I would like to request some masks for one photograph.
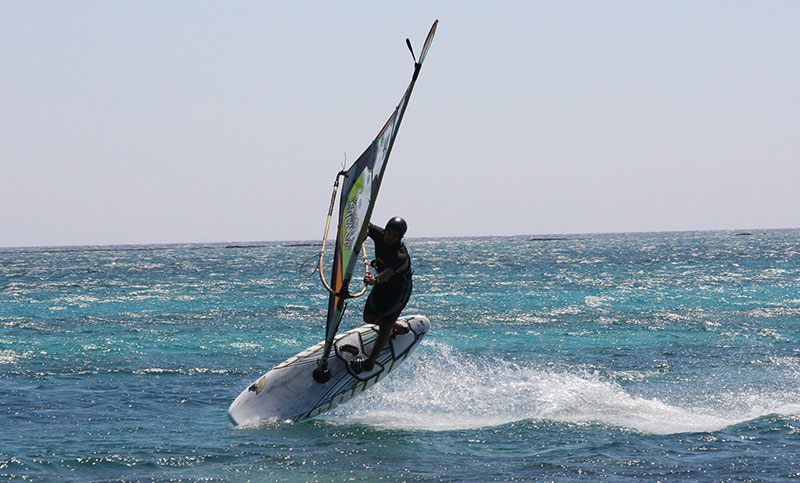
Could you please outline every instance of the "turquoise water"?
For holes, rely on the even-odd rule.
[[[234,430],[225,410],[239,392],[269,368],[322,339],[326,300],[317,278],[298,275],[298,266],[317,248],[276,244],[46,249],[0,250],[0,477],[53,481],[184,479],[289,481],[392,480],[666,479],[777,479],[800,476],[800,231],[756,231],[748,235],[725,232],[579,236],[545,240],[530,237],[409,240],[415,271],[415,291],[406,312],[428,315],[434,328],[404,366],[362,396],[313,421]],[[353,301],[341,328],[360,326],[361,300]]]

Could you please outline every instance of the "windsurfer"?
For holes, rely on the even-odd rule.
[[[408,302],[412,291],[412,278],[411,261],[406,247],[402,240],[407,230],[407,224],[403,218],[397,217],[390,219],[385,228],[369,223],[368,236],[374,241],[376,258],[370,265],[377,271],[377,275],[367,274],[364,279],[365,284],[373,286],[365,305],[363,317],[365,322],[379,326],[379,333],[370,355],[366,360],[360,360],[353,366],[356,372],[371,371],[380,352],[385,346],[393,333],[407,333],[409,328],[396,322],[400,314]]]

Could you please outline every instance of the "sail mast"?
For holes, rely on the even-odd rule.
[[[339,206],[339,218],[330,285],[325,287],[330,291],[326,329],[325,346],[317,368],[314,372],[314,379],[321,383],[326,382],[330,377],[327,364],[333,342],[346,307],[346,300],[352,297],[349,292],[349,286],[359,253],[363,248],[371,216],[390,153],[414,86],[436,30],[438,19],[433,24],[427,37],[418,61],[415,57],[414,71],[411,81],[397,106],[377,136],[350,168],[340,174],[343,178]],[[407,44],[413,55],[409,40],[406,39]]]

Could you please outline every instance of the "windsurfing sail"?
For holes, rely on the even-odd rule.
[[[425,42],[418,61],[415,57],[414,71],[411,81],[397,106],[377,136],[350,168],[336,176],[343,177],[339,206],[339,217],[330,284],[325,284],[330,293],[327,316],[325,346],[314,376],[320,382],[326,381],[327,363],[333,341],[344,313],[347,299],[353,297],[349,292],[349,285],[367,234],[368,226],[373,209],[397,133],[423,62],[432,42],[438,22],[433,23]],[[406,39],[407,45],[414,56],[410,41]],[[334,199],[332,199],[329,214],[329,223]],[[328,229],[326,225],[326,232],[323,242],[323,252]]]

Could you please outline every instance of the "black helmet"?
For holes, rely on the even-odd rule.
[[[401,237],[404,236],[407,230],[407,223],[403,218],[399,217],[394,217],[388,221],[385,227],[386,230],[391,229],[396,232],[400,234]]]

